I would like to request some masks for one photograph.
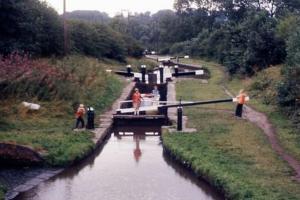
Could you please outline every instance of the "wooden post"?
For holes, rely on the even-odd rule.
[[[142,65],[141,68],[142,78],[142,82],[145,83],[146,81],[146,65]]]
[[[182,131],[183,116],[183,110],[181,106],[180,106],[178,107],[177,108],[177,131]]]
[[[160,78],[160,84],[163,84],[164,82],[164,66],[162,65],[159,66]]]
[[[179,69],[178,70],[178,65],[175,65],[174,67],[175,73],[175,77],[179,76],[178,75]]]
[[[131,74],[131,65],[127,65],[127,73],[129,77]]]

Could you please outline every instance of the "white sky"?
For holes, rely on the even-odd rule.
[[[159,10],[166,9],[173,9],[174,0],[67,0],[67,11],[80,10],[97,10],[108,13],[110,16],[114,16],[115,14],[119,13],[123,10],[128,10],[133,13],[136,12],[144,12],[149,11],[153,14]],[[63,12],[63,0],[41,0],[48,2],[48,4],[55,8],[60,14]]]

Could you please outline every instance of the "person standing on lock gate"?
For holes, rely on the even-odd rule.
[[[238,96],[236,97],[237,99],[238,104],[237,105],[236,109],[235,116],[240,117],[242,117],[243,107],[244,103],[245,105],[247,94],[243,91],[245,90],[241,89]]]
[[[76,117],[76,127],[75,127],[76,129],[79,128],[79,124],[81,124],[81,128],[84,128],[85,126],[85,124],[84,119],[83,119],[86,112],[85,108],[83,104],[79,104],[81,105],[79,106],[75,115]]]
[[[152,89],[152,93],[153,97],[157,97],[160,96],[159,91],[157,85],[155,85],[153,91]]]
[[[139,115],[139,110],[141,103],[142,97],[138,89],[139,88],[135,88],[135,91],[132,97],[133,106],[134,110],[134,115]]]

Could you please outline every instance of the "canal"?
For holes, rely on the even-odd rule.
[[[119,199],[126,200],[183,200],[199,200],[222,199],[216,192],[216,191],[205,183],[200,181],[188,170],[187,170],[164,153],[160,137],[158,135],[161,131],[160,127],[120,127],[112,131],[111,137],[107,139],[106,143],[91,156],[79,164],[68,169],[59,175],[20,195],[15,199],[20,200],[82,200],[86,199],[91,200],[96,200],[100,199],[109,200],[115,200]]]

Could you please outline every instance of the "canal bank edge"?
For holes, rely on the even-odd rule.
[[[120,101],[123,101],[127,99],[130,92],[136,84],[134,82],[130,82],[123,90],[121,95],[113,104],[110,109],[100,116],[100,127],[93,130],[94,136],[92,139],[95,146],[80,159],[70,162],[69,165],[64,168],[49,170],[29,180],[25,183],[9,191],[5,195],[5,199],[10,200],[15,198],[21,193],[25,192],[35,187],[41,183],[48,180],[53,177],[61,173],[65,170],[70,166],[85,159],[104,143],[105,139],[109,134],[113,124],[112,115],[118,107]],[[26,148],[31,150],[31,154],[41,158],[41,164],[44,160],[42,158],[41,154],[37,152],[30,148]],[[15,145],[18,149],[23,147],[19,145]]]
[[[44,161],[43,157],[42,152],[38,152],[29,146],[17,145],[18,144],[8,143],[4,143],[0,142],[0,162],[4,161],[5,160],[12,160],[15,162],[12,164],[22,165],[20,166],[27,165],[41,165]]]
[[[208,175],[202,174],[197,173],[188,162],[185,161],[181,158],[176,156],[176,154],[165,144],[164,140],[164,136],[168,134],[172,134],[174,132],[179,132],[173,127],[167,126],[163,126],[162,129],[162,143],[164,152],[169,155],[172,159],[179,163],[184,167],[190,171],[192,171],[195,176],[199,179],[203,180],[210,185],[215,188],[218,193],[222,196],[225,196],[225,192],[223,188],[218,187],[214,182]],[[168,85],[168,98],[167,96],[168,101],[176,101],[176,81],[174,80],[173,82],[169,82]],[[183,116],[183,131],[180,131],[186,134],[196,132],[197,130],[193,128],[187,128],[187,120],[188,120],[187,116]],[[168,115],[171,122],[176,124],[177,116],[176,108],[169,108],[168,111]]]

